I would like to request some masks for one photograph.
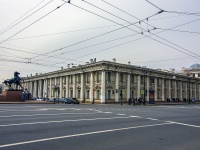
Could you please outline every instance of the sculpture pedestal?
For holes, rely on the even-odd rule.
[[[5,90],[7,91],[3,91],[3,94],[4,95],[0,96],[0,101],[3,102],[11,102],[22,101],[21,97],[22,99],[22,96],[23,90]]]

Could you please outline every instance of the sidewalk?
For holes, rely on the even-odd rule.
[[[25,102],[20,101],[12,102],[7,101],[9,102],[0,102],[0,104],[55,104],[55,103],[44,101],[28,100]]]
[[[9,102],[1,102],[0,100],[0,104],[59,104],[57,103],[56,103],[45,101],[27,100],[26,102],[19,101],[13,102],[7,101]],[[198,102],[193,103],[183,102],[178,103],[176,102],[155,102],[155,104],[150,104],[147,102],[146,101],[146,106],[151,106],[166,105],[189,105],[200,104],[199,100]],[[119,103],[108,103],[111,104],[121,104]],[[128,105],[128,103],[123,103],[123,105]],[[91,104],[89,103],[79,103],[82,104]],[[144,106],[143,104],[139,104],[141,105],[137,105],[140,106]],[[103,105],[107,105],[109,104],[105,104]],[[129,104],[132,105],[134,104]],[[135,106],[137,106],[136,104]]]

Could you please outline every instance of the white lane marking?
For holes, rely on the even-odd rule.
[[[74,115],[79,114],[77,115],[81,114],[80,115],[84,114],[82,115],[87,114],[95,114],[104,113],[108,113],[106,112],[92,112],[88,113],[63,113],[49,114],[38,114],[24,115],[14,115],[4,116],[0,116],[0,118],[4,118],[15,117],[21,117],[36,116],[54,116],[61,115],[70,114]]]
[[[200,128],[200,126],[188,124],[176,122],[170,121],[166,121],[166,122],[180,125],[187,126],[191,127]]]
[[[128,117],[118,117],[104,118],[100,118],[86,119],[69,120],[52,121],[38,122],[23,123],[15,124],[4,124],[0,125],[0,127],[17,126],[28,125],[43,124],[53,123],[68,122],[74,122],[83,121],[87,121],[102,120],[108,120],[117,119],[121,119],[134,118],[131,116]]]
[[[35,140],[22,142],[12,143],[10,144],[0,145],[0,148],[7,147],[15,146],[20,145],[28,144],[33,143],[41,142],[54,140],[68,138],[82,136],[96,134],[111,132],[118,131],[127,130],[141,128],[152,127],[156,126],[160,126],[172,124],[174,123],[163,123],[161,124],[155,124],[149,125],[139,126],[131,127],[121,128],[106,130],[97,131],[93,132],[89,132],[77,134],[63,136],[48,138]]]
[[[124,114],[116,114],[119,115],[126,115]]]
[[[157,119],[151,118],[147,118],[145,119],[154,120],[159,120]]]

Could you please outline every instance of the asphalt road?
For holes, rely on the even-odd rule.
[[[10,104],[8,105],[0,104],[0,149],[11,150],[41,150],[45,149],[52,150],[101,150],[126,150],[130,149],[141,150],[193,150],[200,150],[200,105],[196,104],[180,105],[171,106],[167,105],[161,106],[135,106],[110,104],[102,105],[98,105],[82,104],[78,105],[66,104],[44,104],[40,105],[22,104]]]

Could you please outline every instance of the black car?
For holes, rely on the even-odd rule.
[[[80,102],[75,98],[68,98],[72,104],[79,104]]]
[[[61,98],[60,101],[61,103],[70,104],[71,104],[71,100],[70,100],[67,98]]]

